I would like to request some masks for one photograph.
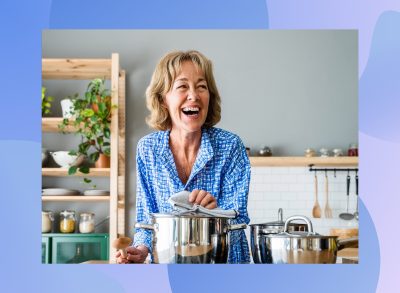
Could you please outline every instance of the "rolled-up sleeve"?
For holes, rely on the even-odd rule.
[[[146,179],[147,178],[143,155],[141,144],[138,144],[136,159],[137,177],[136,209],[136,222],[139,223],[151,224],[150,213],[154,213],[158,212],[156,206],[155,199],[151,196],[151,192],[148,186]],[[152,231],[140,228],[137,228],[134,237],[133,246],[145,245],[149,250],[151,254],[152,251]]]
[[[219,201],[221,208],[228,209],[235,209],[240,213],[236,219],[231,220],[232,224],[244,223],[248,224],[250,220],[248,216],[247,207],[251,170],[250,163],[244,146],[239,137],[231,153],[230,159],[227,163],[223,176],[222,195]],[[229,263],[250,263],[250,254],[247,239],[244,230],[239,230],[230,232],[230,236],[231,248],[229,254]]]

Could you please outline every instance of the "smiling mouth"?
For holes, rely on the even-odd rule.
[[[198,115],[200,110],[198,107],[186,107],[182,109],[182,111],[185,115],[189,116]]]

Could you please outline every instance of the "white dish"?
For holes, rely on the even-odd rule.
[[[45,188],[43,189],[42,190],[42,195],[47,196],[55,196],[72,195],[80,195],[80,192],[77,190],[68,189],[60,188]]]
[[[111,193],[107,190],[87,190],[82,194],[89,196],[109,196],[110,194]]]
[[[69,151],[57,151],[55,152],[50,152],[50,154],[53,158],[56,163],[61,167],[66,168],[68,168],[72,166],[78,166],[82,163],[84,159],[84,155],[69,155]]]

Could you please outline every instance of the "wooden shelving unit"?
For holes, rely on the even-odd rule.
[[[69,176],[75,176],[96,177],[109,177],[110,175],[110,168],[91,168],[89,174],[85,174],[78,172],[76,174],[72,175],[68,175],[68,169],[64,168],[42,168],[42,176],[60,177]]]
[[[252,167],[306,167],[312,164],[316,166],[335,166],[339,167],[354,166],[358,166],[358,157],[322,157],[298,157],[292,156],[294,157],[250,157],[250,162]]]
[[[110,201],[110,196],[90,196],[76,195],[72,195],[70,196],[42,196],[42,201],[47,202],[45,201],[60,202],[68,201],[81,202],[106,202]]]
[[[64,118],[58,117],[48,117],[50,118],[44,117],[46,118],[42,118],[42,132],[59,132],[60,130],[58,126],[59,125],[62,123],[63,119]],[[72,121],[69,123],[71,124],[66,127],[65,126],[64,132],[72,132],[75,130],[74,129],[72,125]]]
[[[112,104],[118,106],[111,112],[111,137],[110,141],[111,155],[110,168],[91,168],[89,174],[83,174],[78,172],[75,176],[96,177],[109,177],[110,183],[110,196],[42,196],[42,202],[78,202],[109,203],[109,252],[110,258],[114,252],[111,243],[120,235],[125,235],[125,71],[119,69],[119,54],[113,53],[110,59],[42,59],[42,79],[75,80],[90,80],[96,78],[110,79],[111,85],[111,98]],[[61,133],[58,126],[64,119],[60,117],[55,117],[51,118],[42,118],[42,132],[48,132]],[[68,177],[68,170],[64,168],[42,168],[42,176]],[[72,124],[63,130],[66,132],[74,132]]]

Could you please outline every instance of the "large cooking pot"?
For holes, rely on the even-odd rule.
[[[253,255],[253,259],[255,263],[279,264],[317,264],[336,263],[337,251],[347,247],[353,247],[358,245],[358,238],[353,238],[338,240],[336,236],[323,236],[313,232],[312,222],[307,217],[301,216],[292,216],[285,221],[284,232],[276,234],[264,234],[260,233],[254,241],[255,245],[251,242],[251,247]],[[289,232],[289,222],[303,220],[307,225],[308,232]]]
[[[282,208],[278,208],[278,220],[276,221],[264,223],[256,224],[250,224],[250,239],[252,250],[252,255],[254,263],[261,263],[260,254],[261,254],[259,244],[258,246],[259,241],[257,240],[260,235],[275,234],[279,233],[284,232],[285,221],[283,221],[283,212]],[[291,222],[288,226],[288,232],[303,231],[307,231],[307,224],[303,223],[299,223]]]
[[[152,243],[153,255],[153,263],[162,263],[166,264],[179,263],[205,263],[209,264],[216,263],[226,263],[228,258],[229,240],[229,232],[235,230],[244,229],[248,226],[245,224],[229,224],[229,219],[221,217],[216,217],[200,214],[186,214],[180,215],[155,213],[151,214],[152,224],[147,224],[137,223],[134,227],[148,229],[153,231],[153,239]]]

